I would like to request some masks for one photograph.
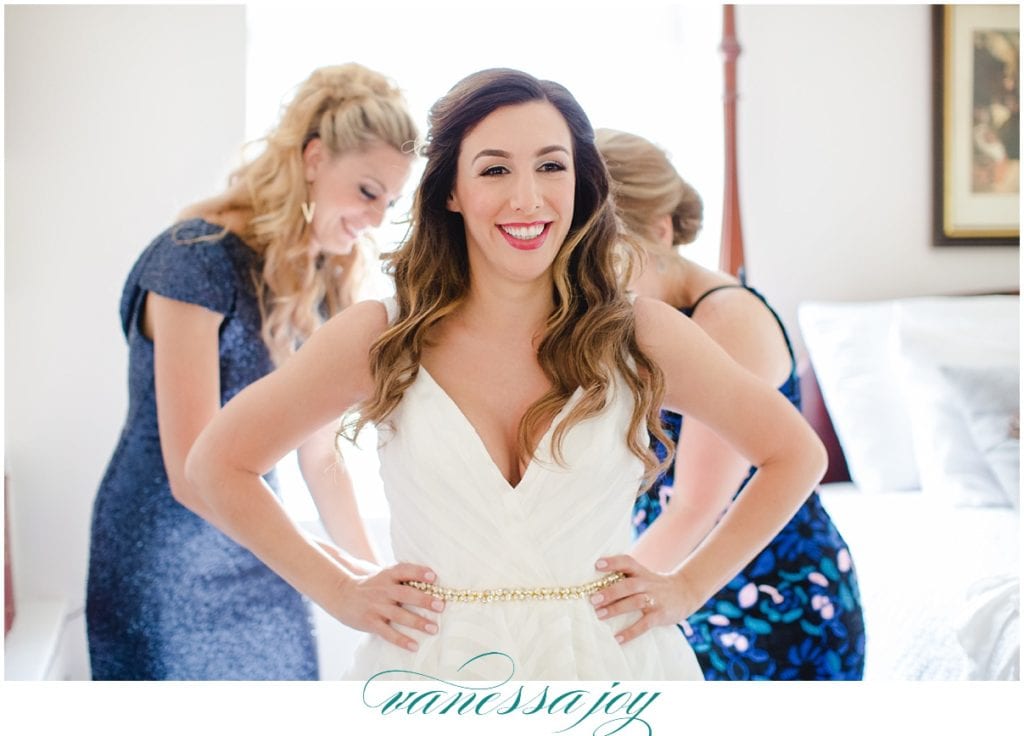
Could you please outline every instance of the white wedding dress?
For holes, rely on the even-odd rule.
[[[512,487],[493,462],[474,427],[423,366],[390,418],[391,430],[380,426],[380,471],[391,514],[391,545],[396,559],[428,566],[438,575],[438,586],[472,590],[576,587],[604,577],[594,566],[599,557],[628,552],[631,542],[630,514],[643,471],[643,464],[628,449],[624,440],[634,402],[623,384],[615,387],[602,414],[573,426],[563,441],[564,467],[552,460],[550,442],[554,427],[579,398],[579,390],[551,424],[517,487]],[[486,602],[447,602],[444,613],[427,613],[440,627],[436,635],[405,629],[420,645],[415,653],[368,634],[357,649],[345,679],[365,679],[387,670],[402,679],[424,675],[450,680],[703,680],[696,658],[683,633],[674,626],[660,626],[621,646],[613,637],[638,617],[636,612],[601,621],[587,597],[564,600],[518,600]],[[394,301],[385,303],[393,320]]]

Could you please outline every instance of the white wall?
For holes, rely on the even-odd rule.
[[[5,471],[10,477],[10,512],[14,588],[17,598],[56,597],[68,599],[73,617],[69,626],[81,636],[85,578],[91,503],[125,415],[127,353],[117,314],[122,281],[140,250],[188,203],[220,190],[243,142],[245,99],[245,6],[9,6],[5,7]]]
[[[739,63],[739,149],[741,200],[749,281],[771,299],[799,343],[795,307],[802,300],[860,300],[1019,287],[1019,248],[1004,247],[934,247],[931,240],[932,155],[931,34],[930,6],[800,6],[739,6],[736,16],[742,50]]]

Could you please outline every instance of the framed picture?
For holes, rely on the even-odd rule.
[[[1020,174],[1019,91],[1019,7],[1015,5],[933,5],[934,125],[935,186],[934,199],[934,233],[936,245],[1019,245]]]

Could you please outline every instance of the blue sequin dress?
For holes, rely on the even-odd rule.
[[[129,404],[126,422],[98,491],[93,510],[86,609],[90,658],[93,679],[195,680],[318,679],[318,667],[313,625],[308,602],[250,553],[173,499],[162,457],[155,402],[152,342],[140,331],[142,310],[148,291],[224,314],[219,341],[221,405],[273,367],[260,333],[261,319],[252,276],[259,257],[238,238],[203,220],[189,220],[165,231],[144,250],[132,269],[123,290],[120,312],[129,352]]]
[[[814,491],[769,545],[738,575],[681,625],[708,680],[860,680],[863,675],[865,652],[865,631],[856,572],[851,553]],[[634,507],[634,529],[638,536],[659,516],[663,505],[670,502],[675,470],[670,467],[651,489],[639,497]],[[751,288],[727,286],[708,291],[701,298],[720,288],[746,288],[761,300],[772,313],[781,328],[791,359],[791,374],[779,389],[799,410],[800,388],[792,347],[783,323],[761,294]],[[673,441],[678,441],[683,419],[678,414],[662,412],[663,425]],[[651,445],[663,460],[667,450],[654,439]],[[693,306],[680,310],[691,317],[700,299]],[[740,494],[753,472],[753,468],[735,494]]]

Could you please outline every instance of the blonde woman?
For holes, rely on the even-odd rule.
[[[865,649],[864,625],[856,573],[848,547],[816,495],[812,492],[765,549],[682,625],[707,679],[862,679]],[[627,231],[646,249],[646,259],[632,285],[638,294],[661,300],[691,318],[738,362],[800,409],[800,388],[794,355],[783,323],[761,294],[726,274],[708,270],[685,258],[677,248],[695,240],[703,221],[702,201],[696,191],[680,177],[664,151],[645,139],[622,131],[599,129],[596,141],[609,169],[617,212]],[[751,491],[745,487],[753,471],[749,461],[698,419],[664,411],[664,428],[676,445],[675,463],[637,500],[633,515],[634,528],[640,534],[632,555],[652,569],[666,571],[676,568],[699,544],[727,508]],[[657,440],[653,448],[662,458],[669,453]]]
[[[94,504],[86,612],[93,679],[317,679],[318,668],[312,622],[307,602],[265,565],[201,518],[209,510],[184,476],[185,458],[197,435],[219,408],[247,385],[288,362],[298,346],[308,340],[324,318],[347,307],[360,277],[360,238],[379,224],[408,179],[417,131],[399,91],[386,77],[356,64],[317,69],[299,88],[257,157],[235,171],[224,194],[192,206],[142,252],[124,285],[120,313],[129,348],[129,414]],[[348,480],[335,455],[333,430],[310,427],[299,448],[300,467],[332,539],[361,559],[373,561],[373,552],[360,524]],[[270,465],[262,471],[274,483]]]
[[[701,679],[701,672],[686,640],[669,626],[689,614],[749,560],[803,500],[823,471],[825,455],[815,435],[787,401],[735,365],[690,321],[657,300],[631,300],[620,286],[618,232],[608,193],[608,181],[587,117],[566,88],[515,70],[479,71],[460,82],[432,108],[425,172],[417,193],[410,237],[391,258],[397,298],[358,303],[320,329],[283,368],[244,390],[207,426],[189,454],[186,472],[203,498],[210,519],[340,621],[370,634],[357,651],[348,678],[421,674],[448,679]],[[355,427],[373,421],[381,430],[381,473],[391,510],[392,545],[398,564],[373,574],[352,574],[284,515],[260,475],[312,429],[355,407]],[[672,575],[651,572],[626,555],[631,535],[628,512],[646,477],[652,480],[660,466],[647,444],[649,430],[662,437],[657,412],[663,403],[699,415],[759,466],[750,497],[733,509],[705,550]]]

